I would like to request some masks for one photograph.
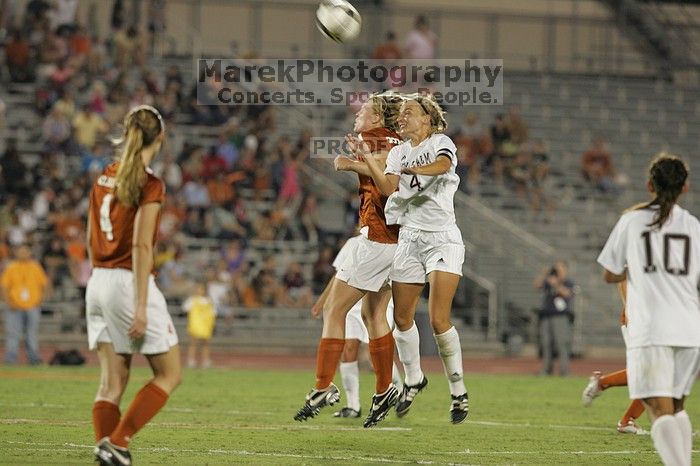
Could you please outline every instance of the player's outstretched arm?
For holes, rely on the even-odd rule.
[[[348,157],[342,155],[336,157],[334,163],[336,171],[349,171],[357,173],[359,175],[371,177],[372,175],[370,170],[366,162],[358,160],[354,160]],[[379,152],[371,155],[371,156],[379,165],[381,170],[383,171],[386,165],[386,160],[387,152]]]
[[[452,162],[450,158],[446,156],[440,156],[440,154],[434,162],[422,166],[406,168],[402,169],[402,173],[413,175],[432,176],[438,176],[448,172],[451,168]]]
[[[400,176],[391,174],[384,174],[383,168],[380,164],[372,155],[366,143],[357,139],[353,134],[347,134],[346,140],[350,149],[358,159],[363,160],[369,170],[370,174],[381,193],[387,196],[391,195],[398,187]]]

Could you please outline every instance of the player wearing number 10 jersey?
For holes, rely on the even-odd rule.
[[[676,203],[681,194],[687,191],[687,167],[679,157],[661,154],[650,165],[647,187],[654,197],[652,201],[637,206],[624,213],[614,228],[597,261],[605,268],[605,280],[612,283],[627,280],[627,373],[630,398],[643,400],[652,421],[651,434],[656,448],[665,465],[691,465],[692,427],[683,405],[697,376],[700,362],[700,299],[697,288],[700,277],[700,221]]]
[[[152,106],[140,106],[131,110],[125,118],[120,160],[108,167],[96,181],[90,195],[88,230],[89,252],[94,269],[86,289],[86,313],[90,349],[97,351],[101,369],[100,383],[93,407],[93,422],[97,444],[95,451],[96,458],[102,465],[131,465],[128,442],[165,404],[170,394],[180,382],[180,363],[178,339],[163,296],[156,286],[152,274],[154,246],[164,194],[164,183],[152,174],[148,166],[161,149],[165,128],[161,116]],[[136,395],[123,417],[119,407],[129,376],[132,353],[143,353],[148,360],[154,376]]]

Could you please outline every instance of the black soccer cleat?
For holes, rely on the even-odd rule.
[[[97,445],[94,450],[94,452],[97,461],[99,461],[100,466],[131,466],[132,464],[131,455],[128,449],[116,446],[110,441],[109,437],[104,437]]]
[[[352,408],[348,407],[345,407],[340,410],[334,413],[333,416],[337,418],[359,418],[361,415],[361,408],[360,410],[356,410]]]
[[[374,426],[385,418],[393,406],[397,403],[399,396],[398,388],[392,383],[384,393],[373,395],[371,409],[363,425],[366,428]]]
[[[316,416],[323,407],[337,403],[340,399],[340,395],[337,387],[332,382],[327,388],[322,390],[312,389],[306,397],[304,404],[294,417],[295,420],[299,421],[303,421]]]
[[[451,422],[454,424],[458,424],[462,422],[467,418],[469,411],[469,402],[468,393],[465,392],[463,395],[455,396],[453,395],[451,396],[452,400],[450,412]]]
[[[428,384],[427,378],[424,375],[422,379],[417,385],[410,386],[405,383],[396,405],[396,412],[398,417],[402,417],[407,414],[414,400],[415,396],[423,390]]]

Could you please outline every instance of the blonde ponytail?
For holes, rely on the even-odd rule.
[[[118,201],[127,206],[137,206],[140,200],[147,176],[141,153],[143,149],[153,143],[157,137],[165,128],[161,117],[157,110],[149,106],[140,106],[130,110],[125,119],[125,132],[122,138],[115,143],[123,145],[120,160],[116,176],[116,184],[115,191]]]

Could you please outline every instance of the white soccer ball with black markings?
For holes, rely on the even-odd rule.
[[[344,0],[324,0],[319,6],[316,12],[316,24],[321,33],[327,37],[339,43],[345,42],[353,39],[358,36],[361,29],[361,16],[354,6]]]

